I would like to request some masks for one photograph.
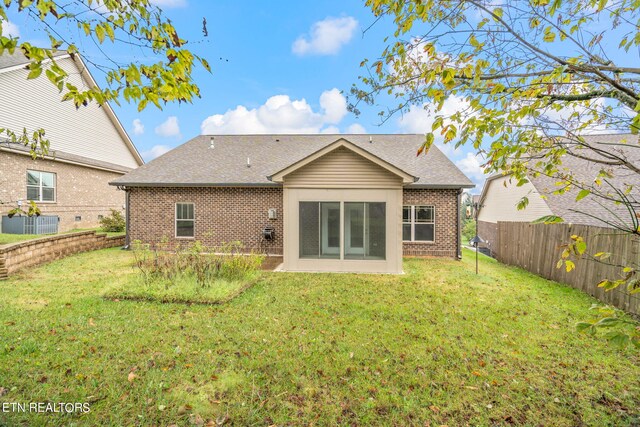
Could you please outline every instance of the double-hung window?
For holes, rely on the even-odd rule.
[[[175,218],[176,222],[175,227],[176,233],[176,237],[191,238],[195,236],[195,209],[193,203],[176,203],[176,214]]]
[[[435,207],[430,205],[407,205],[403,207],[403,222],[402,227],[403,241],[412,242],[434,242],[435,238]]]
[[[27,170],[27,198],[29,201],[44,202],[55,202],[56,177],[55,173],[30,170]]]

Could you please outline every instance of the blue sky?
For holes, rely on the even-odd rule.
[[[192,104],[168,105],[161,111],[152,106],[139,113],[135,105],[112,106],[146,161],[202,133],[312,133],[317,132],[348,133],[423,133],[430,129],[431,119],[419,106],[403,117],[397,115],[382,126],[377,114],[384,106],[360,106],[361,116],[357,117],[346,111],[345,95],[363,72],[360,63],[364,58],[376,59],[384,47],[383,38],[394,30],[389,22],[380,21],[364,32],[376,20],[363,2],[327,1],[316,2],[296,1],[263,2],[253,1],[155,0],[173,22],[181,37],[191,41],[190,49],[208,60],[212,67],[212,75],[201,70],[194,75],[203,95]],[[452,147],[444,147],[445,153],[478,185],[484,180],[477,160],[468,148],[454,151]],[[30,19],[10,13],[11,26],[25,40],[36,41],[43,36],[35,32]],[[138,50],[115,51],[107,46],[107,51],[117,62],[146,61],[155,59],[142,57]],[[104,62],[96,48],[79,37],[76,41],[93,61]],[[104,86],[104,75],[96,70],[91,70],[98,83]],[[208,37],[204,38],[201,31],[203,17],[207,19]],[[450,101],[449,108],[456,109],[456,99]]]

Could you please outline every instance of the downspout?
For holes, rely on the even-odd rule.
[[[125,245],[122,249],[130,249],[130,234],[129,230],[130,224],[130,189],[125,187],[125,211],[126,209],[125,216]]]
[[[457,216],[457,232],[456,236],[457,248],[457,257],[460,261],[462,259],[461,236],[461,216],[460,212],[461,204],[461,196],[463,192],[463,188],[459,188],[457,196],[457,210],[456,208]]]

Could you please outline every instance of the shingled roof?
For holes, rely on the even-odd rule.
[[[12,55],[5,51],[0,57],[0,70],[1,70],[27,64],[32,61],[26,57],[20,49],[16,49]],[[52,53],[53,58],[61,56],[68,55],[66,51],[60,50]]]
[[[407,185],[414,188],[471,188],[475,186],[436,146],[432,146],[426,155],[416,156],[417,150],[424,141],[424,135],[411,134],[393,135],[371,135],[318,134],[314,135],[201,135],[150,162],[111,182],[114,186],[148,186],[169,187],[192,186],[278,186],[267,177],[309,156],[340,139],[344,139],[416,178],[416,182]]]
[[[617,224],[630,222],[629,211],[624,205],[615,203],[594,195],[590,195],[576,202],[577,193],[580,189],[575,187],[562,194],[552,194],[560,188],[555,184],[562,179],[562,173],[570,172],[576,182],[592,183],[603,168],[613,176],[606,179],[612,187],[623,191],[629,186],[633,187],[630,197],[636,205],[640,202],[640,175],[627,168],[613,165],[608,165],[588,160],[588,158],[606,161],[610,161],[591,150],[573,150],[578,157],[567,154],[561,158],[562,163],[559,168],[559,172],[551,176],[541,175],[528,178],[539,193],[545,196],[544,200],[553,214],[563,218],[565,222],[570,223],[608,227],[607,222]],[[606,135],[592,135],[584,136],[585,142],[597,148],[601,147],[605,151],[625,159],[637,168],[640,168],[640,140],[637,135],[625,134],[608,134]],[[603,182],[600,188],[601,192],[613,192],[612,188]],[[483,191],[484,197],[489,182],[502,175],[498,174],[488,178]],[[640,205],[634,207],[640,210]]]

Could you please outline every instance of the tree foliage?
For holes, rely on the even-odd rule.
[[[352,89],[352,109],[357,112],[360,104],[394,104],[380,112],[382,122],[419,106],[432,113],[434,120],[418,155],[438,140],[458,146],[471,145],[485,159],[484,168],[487,173],[509,173],[518,185],[523,185],[529,178],[544,175],[556,178],[556,194],[574,191],[578,200],[587,197],[598,198],[605,210],[613,204],[623,205],[628,213],[607,225],[640,237],[638,190],[631,183],[619,188],[608,181],[617,173],[640,174],[640,144],[637,136],[640,130],[640,0],[366,0],[378,20],[392,20],[395,31],[378,59],[361,63],[366,73]],[[599,166],[589,180],[579,179],[574,172],[562,165],[566,156],[578,157]],[[628,133],[615,143],[605,142],[585,135],[599,133]],[[458,107],[454,112],[444,106],[446,100],[455,100]],[[568,270],[573,262],[568,254],[560,261]],[[627,271],[639,271],[639,266],[630,265]],[[526,207],[528,200],[522,200],[519,207]],[[580,254],[586,250],[580,242]],[[635,274],[623,283],[636,279]]]
[[[419,104],[437,116],[426,138],[424,150],[438,137],[456,145],[471,144],[486,156],[486,171],[510,171],[522,180],[530,172],[550,174],[556,172],[562,156],[566,154],[587,156],[608,165],[619,165],[640,172],[636,165],[611,150],[589,144],[581,135],[594,130],[637,132],[640,128],[640,69],[637,64],[640,41],[640,1],[574,0],[493,1],[475,0],[454,1],[396,0],[367,0],[376,17],[392,17],[397,30],[379,60],[362,62],[368,73],[352,91],[359,102],[375,103],[382,94],[392,95],[401,102],[379,114],[385,119]],[[452,97],[460,98],[460,109],[450,115],[442,110],[445,100]],[[620,50],[624,55],[611,58],[609,52]],[[634,138],[629,145],[638,146]],[[626,63],[615,63],[622,57]]]
[[[46,78],[59,89],[63,101],[73,102],[78,109],[92,102],[102,104],[106,102],[120,103],[121,99],[136,104],[140,111],[150,104],[160,108],[167,102],[190,102],[201,93],[193,78],[194,68],[199,65],[210,72],[209,62],[186,49],[187,41],[180,37],[176,29],[160,8],[156,7],[147,0],[86,0],[69,2],[52,0],[0,0],[0,23],[8,21],[8,11],[13,10],[19,15],[29,19],[49,40],[49,46],[36,46],[29,42],[2,32],[0,24],[0,56],[6,52],[12,54],[17,50],[21,51],[29,61],[26,67],[29,71],[28,79]],[[71,56],[84,53],[80,46],[93,45],[104,54],[101,63],[89,55],[82,55],[84,61],[105,74],[106,87],[78,87],[72,83],[67,72],[58,64],[54,55],[57,50],[66,50]],[[30,134],[2,128],[12,141],[30,145],[33,153],[38,148],[46,152],[48,145],[43,130]],[[108,43],[119,49],[135,48],[138,56],[146,56],[156,62],[145,63],[141,62],[120,63],[112,59],[103,49]]]

